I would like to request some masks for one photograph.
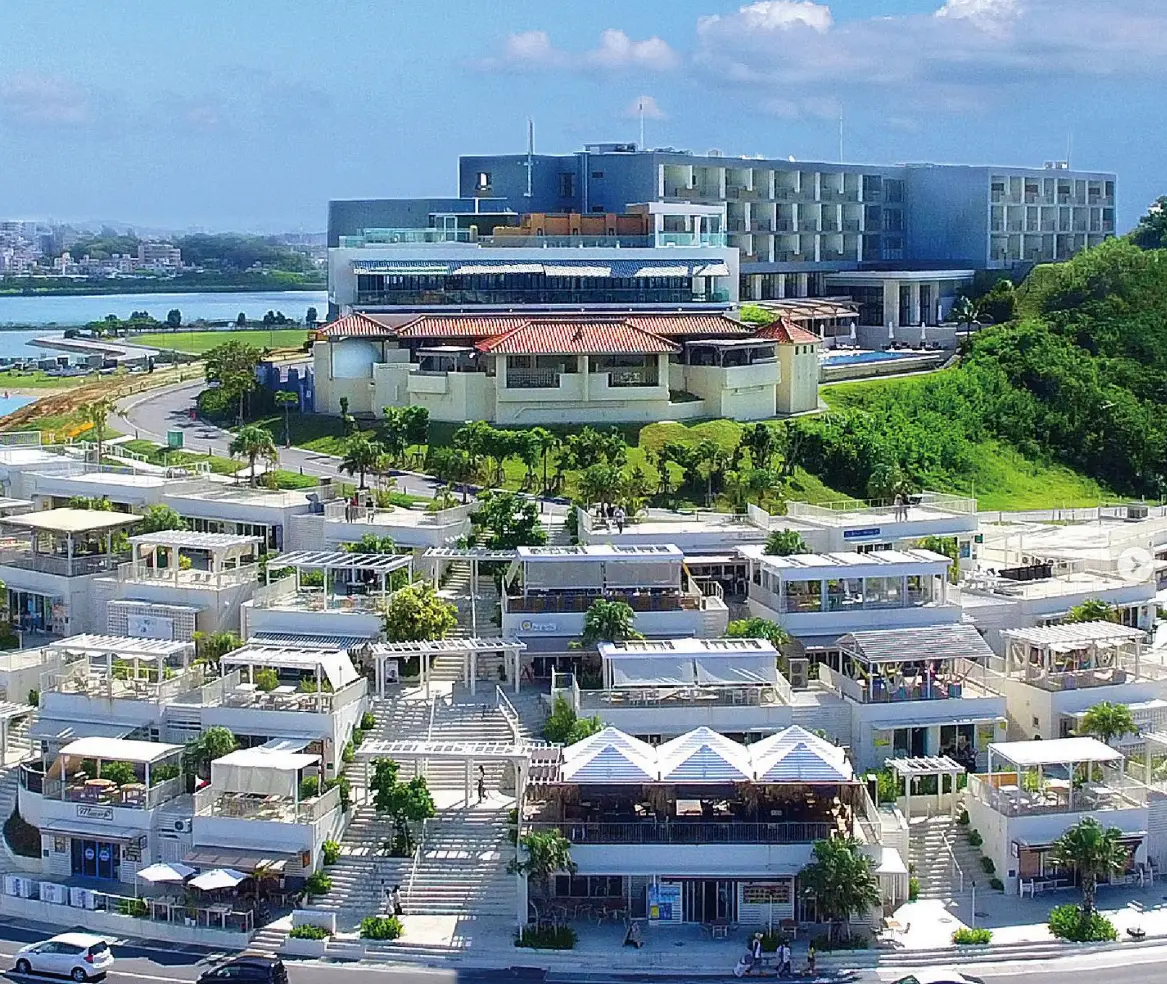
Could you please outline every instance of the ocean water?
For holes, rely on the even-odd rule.
[[[0,382],[0,417],[7,415],[34,401],[37,397],[25,396],[5,396],[2,382]],[[50,394],[52,390],[46,390],[46,395]]]

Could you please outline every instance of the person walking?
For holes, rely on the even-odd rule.
[[[749,969],[750,973],[760,972],[762,968],[762,933],[755,933],[750,945],[750,965]]]
[[[811,943],[808,948],[807,959],[807,974],[813,976],[816,972],[815,967],[816,957],[815,946]]]
[[[395,916],[400,917],[404,912],[401,893],[399,884],[395,884],[392,889],[391,896],[392,911]]]
[[[788,942],[783,940],[779,947],[778,972],[778,976],[783,977],[787,977],[791,975],[792,971],[791,963],[792,959],[791,949]]]
[[[478,793],[478,802],[481,803],[486,799],[485,776],[485,770],[483,765],[479,764],[478,769],[477,789]]]
[[[622,506],[617,506],[613,517],[619,534],[622,534],[626,520],[626,512]]]

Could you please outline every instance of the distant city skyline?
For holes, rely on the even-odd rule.
[[[485,21],[466,0],[255,0],[247,4],[210,0],[178,8],[127,0],[114,18],[101,6],[65,7],[10,0],[0,50],[0,150],[6,161],[0,215],[91,225],[83,216],[116,215],[116,225],[167,231],[313,232],[323,230],[330,198],[454,194],[458,154],[522,152],[530,115],[539,152],[570,152],[594,140],[636,141],[642,117],[647,145],[826,161],[843,160],[876,164],[915,161],[1036,166],[1068,157],[1076,168],[1116,171],[1120,180],[1118,231],[1128,230],[1156,196],[1167,193],[1167,134],[1154,124],[1167,74],[1167,5],[1139,0],[880,0],[876,17],[868,0],[760,0],[750,3],[698,0],[634,4],[602,0],[583,5],[497,0]]]

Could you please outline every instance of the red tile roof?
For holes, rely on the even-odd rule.
[[[623,318],[629,323],[644,330],[667,337],[676,336],[707,336],[728,337],[745,336],[751,334],[752,328],[726,316],[714,314],[677,313],[669,314],[633,315]]]
[[[565,320],[531,321],[504,334],[479,342],[477,348],[484,352],[499,354],[646,354],[680,352],[679,345],[620,320]]]
[[[767,325],[758,330],[756,334],[759,338],[775,341],[780,344],[794,344],[821,343],[819,336],[795,324],[788,319],[782,318]]]
[[[531,316],[451,315],[421,315],[399,329],[397,335],[402,338],[449,338],[454,337],[487,338],[502,334],[529,322]]]
[[[331,323],[322,326],[317,329],[318,334],[327,339],[353,337],[392,337],[395,333],[394,327],[385,324],[368,315],[354,312]]]

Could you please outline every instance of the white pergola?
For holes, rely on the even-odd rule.
[[[527,745],[498,742],[477,742],[403,739],[399,740],[366,740],[356,750],[356,757],[364,764],[364,786],[367,798],[370,787],[369,763],[378,759],[389,759],[399,763],[412,762],[415,774],[422,774],[428,761],[460,762],[464,763],[464,790],[467,804],[472,803],[474,766],[481,763],[503,763],[513,766],[516,785],[516,802],[521,803],[529,772],[531,755]]]
[[[32,555],[39,555],[42,535],[48,538],[51,556],[63,540],[64,546],[65,573],[71,577],[74,573],[74,559],[85,555],[77,553],[77,546],[87,544],[91,535],[106,536],[105,556],[107,565],[112,568],[114,556],[113,549],[113,532],[134,525],[142,518],[133,514],[69,508],[60,508],[0,517],[0,525],[26,530],[30,535]]]
[[[159,571],[160,551],[166,551],[168,570],[177,585],[180,574],[179,551],[200,551],[210,555],[210,573],[217,577],[225,570],[237,568],[247,561],[253,561],[258,548],[262,548],[264,541],[262,537],[238,534],[199,532],[187,530],[168,530],[137,535],[129,538],[132,546],[135,574],[144,563],[155,571]],[[232,568],[226,566],[234,561]]]
[[[1109,682],[1126,682],[1119,678],[1123,656],[1131,659],[1134,677],[1139,678],[1142,643],[1146,633],[1139,629],[1105,621],[1093,621],[1001,630],[1001,635],[1005,641],[1006,673],[1011,676],[1019,676],[1028,680],[1045,681],[1052,676],[1060,680],[1079,674],[1110,673]]]
[[[253,684],[256,667],[310,672],[314,674],[315,686],[314,697],[322,704],[330,700],[331,696],[323,689],[326,681],[336,692],[356,680],[358,675],[346,651],[317,648],[306,648],[258,643],[249,643],[221,657],[221,666],[225,669],[234,666],[247,668],[247,683]]]
[[[132,663],[134,678],[138,676],[140,663],[154,664],[158,671],[158,682],[162,681],[162,669],[173,657],[180,657],[184,668],[196,650],[193,642],[160,639],[91,634],[81,634],[45,644],[42,649],[66,655],[82,656],[92,662],[95,657],[99,660],[104,659],[107,680],[112,678],[114,661],[118,660]]]
[[[428,548],[422,557],[433,562],[433,574],[435,591],[439,586],[443,562],[460,561],[468,562],[471,570],[470,590],[471,594],[471,625],[472,635],[477,635],[477,606],[479,565],[484,562],[498,562],[503,563],[513,561],[517,552],[513,550],[499,550],[483,547],[467,547],[463,548],[443,546]]]
[[[412,642],[374,643],[368,650],[375,666],[375,679],[378,695],[383,697],[387,679],[386,664],[418,655],[421,678],[428,698],[430,694],[430,660],[433,655],[461,655],[463,659],[463,675],[472,695],[476,694],[477,660],[480,654],[502,653],[512,680],[514,692],[518,694],[520,687],[520,653],[526,649],[526,644],[516,639],[471,637],[467,638]]]
[[[943,776],[950,776],[951,812],[955,817],[956,801],[956,789],[958,777],[967,771],[964,766],[947,756],[924,756],[904,758],[889,758],[884,761],[890,769],[905,780],[905,791],[906,795],[905,812],[906,819],[911,820],[912,780],[932,776],[937,777],[937,806],[942,806],[944,791]]]
[[[323,572],[323,592],[325,607],[329,607],[329,572],[342,571],[372,573],[379,581],[382,600],[388,598],[391,575],[398,570],[406,570],[411,583],[413,554],[382,554],[352,553],[345,551],[294,551],[269,559],[265,572],[265,584],[270,584],[270,571],[291,567],[295,570],[297,593],[301,590],[301,573],[305,570],[319,570]]]
[[[1074,783],[1072,779],[1077,768],[1082,765],[1121,765],[1125,757],[1123,753],[1092,737],[1072,737],[1057,739],[991,743],[988,747],[987,781],[993,783],[995,757],[1000,771],[1001,759],[1014,767],[1006,772],[1021,774],[1026,771],[1036,771],[1039,783],[1044,782],[1044,769],[1049,766],[1063,767],[1072,777],[1065,785],[1068,812],[1074,811]]]
[[[21,703],[4,701],[0,703],[0,766],[7,765],[7,744],[10,727],[13,720],[30,714],[35,710],[31,705]]]

